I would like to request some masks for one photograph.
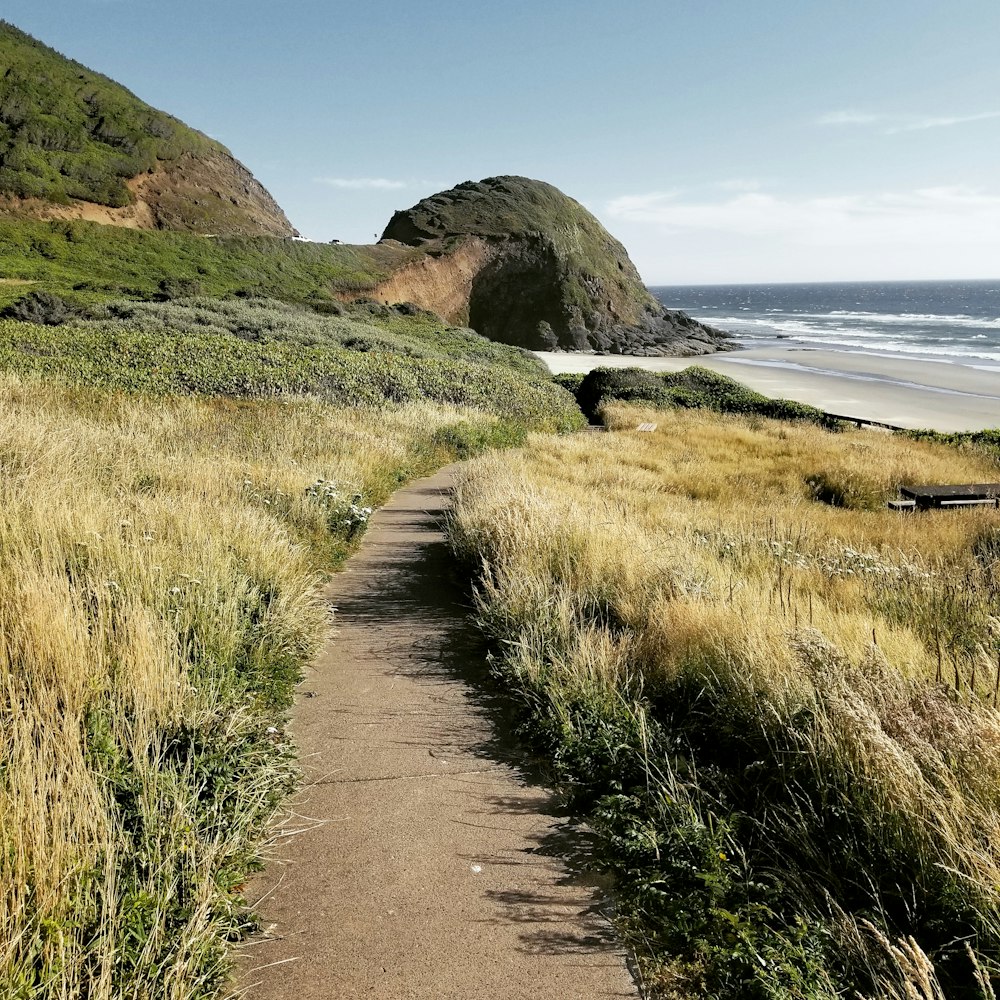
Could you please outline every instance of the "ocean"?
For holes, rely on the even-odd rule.
[[[699,320],[733,333],[745,347],[800,346],[919,359],[947,361],[988,369],[1000,364],[1000,279],[991,281],[897,282],[689,286],[660,286],[649,289],[666,306],[684,311]]]

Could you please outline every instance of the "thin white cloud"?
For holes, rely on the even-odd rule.
[[[947,117],[928,117],[914,120],[904,124],[898,125],[889,129],[890,134],[900,132],[920,130],[958,125],[992,119],[1000,118],[1000,111],[989,111],[970,115]]]
[[[817,119],[817,124],[824,125],[858,125],[873,124],[882,120],[884,116],[872,113],[846,110],[842,110],[828,113]]]
[[[930,250],[938,241],[997,248],[1000,227],[1000,195],[964,187],[938,187],[876,194],[840,194],[795,198],[748,191],[720,201],[685,199],[676,194],[653,193],[619,197],[606,204],[606,216],[611,219],[643,225],[671,235],[696,232],[737,235],[763,241],[777,239],[794,245],[817,247],[876,245],[910,245],[919,240]]]
[[[799,281],[995,277],[1000,254],[1000,187],[985,189],[955,186],[866,193],[836,192],[808,195],[784,194],[772,187],[766,191],[723,193],[702,186],[679,192],[656,192],[624,196],[604,203],[596,214],[625,245],[644,278],[653,285],[737,281]]]
[[[917,115],[897,115],[849,110],[840,110],[825,114],[816,119],[816,123],[823,126],[883,126],[887,135],[938,128],[942,128],[1000,118],[1000,111],[994,110],[961,115],[945,116]]]
[[[358,190],[399,190],[410,186],[409,182],[384,178],[354,178],[332,177],[320,177],[315,179],[316,183],[325,184],[339,189]]]

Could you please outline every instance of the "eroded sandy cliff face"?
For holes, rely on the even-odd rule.
[[[205,235],[290,237],[297,234],[279,206],[268,192],[240,162],[220,151],[202,155],[184,154],[176,160],[160,163],[151,171],[125,181],[133,202],[120,208],[77,199],[61,204],[34,198],[0,197],[0,215],[47,220],[82,220],[137,229],[162,229],[195,232]]]
[[[228,236],[294,236],[294,230],[270,194],[225,147],[170,115],[148,105],[117,82],[57,52],[7,22],[0,20],[0,215],[40,219],[84,219],[111,225],[145,229],[158,228]]]
[[[495,255],[496,250],[482,239],[470,237],[448,251],[440,246],[430,246],[424,256],[402,267],[377,286],[371,296],[386,303],[409,302],[436,313],[451,323],[470,325],[470,302],[476,280]]]
[[[427,249],[428,259],[410,267],[406,284],[390,289],[388,282],[377,291],[378,298],[388,298],[405,287],[411,300],[457,320],[466,318],[472,327],[492,339],[533,349],[593,350],[636,355],[674,354],[693,355],[729,348],[729,335],[698,323],[682,313],[665,309],[647,290],[625,250],[583,206],[548,184],[520,177],[497,177],[478,182],[467,182],[395,214],[382,238]],[[447,277],[454,272],[458,285],[449,286]],[[457,297],[467,292],[464,310]],[[454,266],[447,258],[458,255]]]

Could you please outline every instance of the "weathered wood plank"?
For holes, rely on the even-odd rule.
[[[932,502],[948,499],[994,499],[1000,496],[1000,483],[980,483],[976,484],[933,484],[901,487],[900,492],[904,497],[916,500],[927,500]]]

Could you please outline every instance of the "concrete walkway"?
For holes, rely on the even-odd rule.
[[[477,633],[468,620],[439,522],[449,500],[450,470],[400,491],[374,518],[362,548],[333,582],[328,597],[337,608],[337,633],[304,680],[292,723],[307,779],[284,829],[305,831],[278,839],[274,861],[251,889],[266,898],[259,908],[268,935],[243,951],[239,987],[254,1000],[430,1000],[567,1000],[639,996],[600,908],[600,895],[586,875],[586,834],[554,813],[549,793],[528,783],[517,766],[517,748],[503,731],[503,708],[490,695]]]

